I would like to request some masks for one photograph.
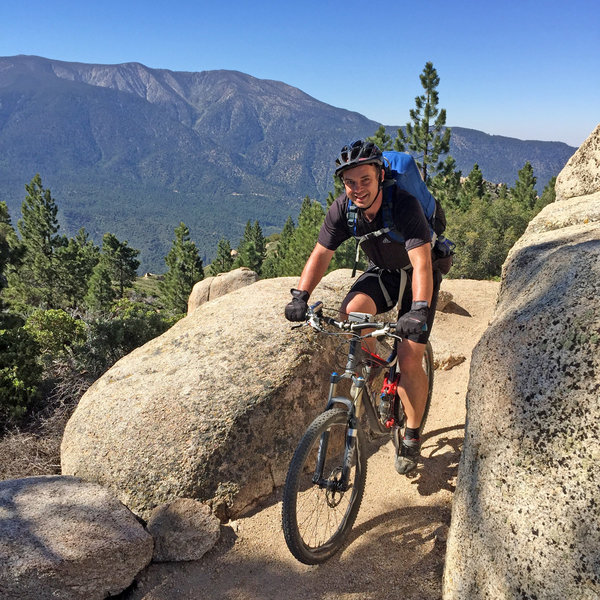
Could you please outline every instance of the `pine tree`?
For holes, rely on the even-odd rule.
[[[210,265],[210,273],[215,276],[219,273],[229,272],[233,266],[234,260],[232,256],[232,249],[230,243],[226,238],[222,237],[218,243],[217,248],[216,256],[214,260]]]
[[[499,260],[498,268],[494,275],[500,275],[502,264],[508,252],[525,231],[532,215],[532,211],[526,208],[509,196],[505,198],[499,198],[492,202],[490,207],[489,216],[492,229],[499,234],[501,241],[500,245],[502,253],[501,260]]]
[[[442,171],[449,166],[439,160],[440,156],[449,152],[451,129],[445,128],[446,118],[446,109],[438,110],[439,95],[436,89],[440,81],[432,62],[427,62],[420,77],[421,84],[426,93],[415,98],[416,108],[409,111],[412,122],[406,124],[406,134],[400,128],[394,146],[396,150],[409,152],[415,155],[424,181],[427,185],[437,172]]]
[[[99,311],[108,311],[111,305],[117,299],[117,293],[113,287],[111,273],[109,268],[105,262],[101,260],[95,265],[90,279],[87,293],[84,299],[85,304],[92,310]]]
[[[159,285],[162,301],[166,308],[171,309],[179,313],[186,313],[188,300],[194,284],[204,278],[203,266],[195,243],[190,240],[190,231],[182,221],[175,230],[175,237],[171,248],[165,259],[168,269]]]
[[[6,273],[10,265],[15,263],[17,259],[19,249],[21,246],[17,238],[15,230],[13,228],[7,206],[5,202],[0,202],[0,292],[6,287],[7,283]],[[2,303],[0,299],[0,309],[2,309]]]
[[[56,255],[57,261],[55,274],[63,299],[62,303],[64,307],[75,308],[82,303],[87,293],[89,284],[94,268],[99,260],[100,250],[90,239],[84,228],[81,228],[75,237],[69,239],[67,244],[57,250]]]
[[[260,274],[262,267],[266,254],[266,240],[263,234],[262,229],[258,221],[255,221],[252,231],[252,240],[254,244],[256,252],[260,262],[258,266],[258,270],[255,269],[256,272]]]
[[[120,242],[114,234],[106,233],[103,237],[100,261],[110,275],[113,286],[118,290],[117,298],[123,298],[126,288],[131,287],[136,277],[138,267],[140,263],[136,258],[140,251],[129,247],[127,241]]]
[[[517,198],[512,191],[508,193],[505,185],[498,186],[496,193],[490,192],[484,181],[479,168],[476,164],[462,186],[460,194],[460,206],[451,208],[447,213],[448,226],[445,235],[457,244],[455,263],[451,272],[451,277],[462,277],[476,279],[484,279],[500,276],[503,264],[510,249],[524,232],[533,212],[528,206],[528,202]],[[523,180],[530,180],[529,170],[525,168]]]
[[[523,168],[518,173],[518,178],[516,182],[515,187],[510,190],[510,194],[514,200],[528,210],[533,210],[537,200],[537,193],[535,189],[536,179],[533,173],[533,169],[530,163],[527,161]]]
[[[237,247],[237,255],[234,263],[234,267],[237,268],[244,266],[250,268],[250,264],[254,263],[257,259],[252,237],[253,237],[252,225],[250,220],[248,220],[245,227],[244,233]]]
[[[22,217],[17,223],[23,246],[23,253],[18,269],[9,276],[10,294],[11,300],[21,304],[51,308],[60,307],[60,294],[55,276],[57,249],[66,244],[66,239],[58,235],[59,225],[57,217],[58,209],[49,189],[43,188],[41,176],[37,174],[26,187],[27,195],[22,205]]]
[[[457,205],[459,201],[458,198],[461,187],[461,180],[462,172],[456,170],[456,162],[453,157],[447,155],[444,161],[443,168],[432,178],[430,178],[429,189],[436,199],[439,200],[445,210]]]
[[[366,141],[372,142],[382,151],[392,150],[393,144],[393,138],[386,133],[386,129],[384,125],[381,125],[377,130],[374,135],[366,138]]]
[[[490,215],[490,203],[486,200],[475,197],[465,211],[454,209],[448,215],[448,225],[445,235],[457,244],[457,250],[454,263],[450,275],[455,278],[486,279],[499,275],[502,264],[506,255],[500,232],[493,227]]]
[[[287,253],[282,265],[282,275],[287,276],[300,275],[305,264],[312,251],[317,240],[319,231],[326,213],[319,202],[313,201],[307,196],[303,201],[298,219],[298,225],[293,234]]]
[[[556,198],[555,186],[557,177],[555,176],[550,179],[550,180],[545,187],[541,196],[537,200],[535,204],[532,217],[538,214],[544,207],[551,203],[555,202]]]
[[[295,230],[295,224],[290,216],[285,223],[274,251],[267,255],[262,268],[262,273],[265,278],[273,278],[283,276],[283,268]]]
[[[259,274],[261,273],[262,264],[266,253],[266,242],[259,224],[257,220],[253,226],[249,220],[245,228],[244,234],[238,248],[238,254],[235,263],[235,267],[247,267]]]
[[[466,211],[475,199],[482,200],[485,195],[485,187],[482,173],[477,163],[476,163],[462,185],[458,195],[458,204],[461,210]]]

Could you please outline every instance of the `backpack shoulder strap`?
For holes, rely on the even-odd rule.
[[[349,197],[347,200],[347,224],[353,236],[356,237],[356,232],[357,218],[358,208],[352,202]]]
[[[395,241],[403,241],[395,231],[393,220],[393,211],[392,207],[393,199],[393,192],[392,188],[394,183],[392,179],[388,185],[384,185],[383,191],[382,208],[383,227],[381,229],[358,236],[357,229],[358,209],[348,198],[347,211],[347,224],[353,236],[357,240],[357,244],[361,244],[363,241],[377,237],[388,233]]]
[[[382,203],[382,216],[384,228],[392,240],[398,242],[404,242],[404,239],[397,230],[394,221],[394,210],[393,212],[394,203],[395,181],[392,179],[388,180],[384,180],[383,196]],[[386,186],[385,181],[389,181]]]

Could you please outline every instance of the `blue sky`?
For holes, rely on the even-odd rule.
[[[25,0],[2,2],[0,9],[0,56],[31,54],[60,60],[107,64],[137,61],[154,68],[188,71],[235,69],[257,77],[284,81],[329,104],[357,111],[386,125],[404,125],[417,95],[422,93],[419,78],[426,61],[432,61],[440,77],[440,106],[447,109],[447,124],[523,139],[562,141],[578,147],[600,121],[600,3],[595,0],[478,0],[400,0],[377,3],[352,0],[340,2],[304,0],[300,3],[268,0],[255,2],[190,0],[118,1],[87,2],[80,0]]]

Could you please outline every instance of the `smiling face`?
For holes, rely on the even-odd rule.
[[[372,207],[377,200],[380,192],[379,185],[379,179],[381,176],[381,171],[376,165],[370,164],[356,166],[345,171],[342,176],[346,194],[357,207],[365,211]]]

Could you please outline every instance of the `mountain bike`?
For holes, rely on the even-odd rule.
[[[400,432],[404,422],[404,410],[396,392],[400,379],[400,373],[397,367],[396,343],[401,343],[393,322],[371,322],[371,315],[364,313],[349,313],[347,320],[339,320],[323,315],[323,304],[319,302],[308,308],[306,323],[298,326],[310,325],[316,332],[343,337],[348,346],[347,361],[343,373],[332,372],[330,379],[329,395],[325,411],[316,417],[303,436],[291,460],[283,491],[282,520],[285,539],[290,552],[300,561],[306,564],[319,564],[331,558],[343,545],[356,519],[364,491],[367,466],[367,435],[371,440],[391,437],[397,451],[401,440]],[[427,342],[423,363],[429,386],[425,410],[420,428],[422,432],[429,412],[433,382],[433,357],[431,345]],[[362,342],[368,338],[387,338],[393,339],[393,351],[387,359],[371,352]],[[348,396],[338,395],[338,386],[344,380],[351,382]],[[385,374],[381,388],[377,393],[373,389],[381,371]]]

